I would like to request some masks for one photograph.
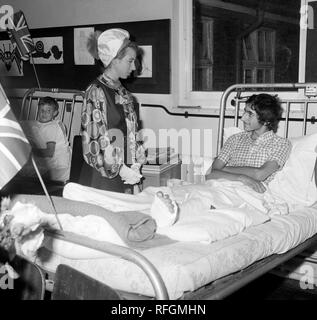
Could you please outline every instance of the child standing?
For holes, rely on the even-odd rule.
[[[59,109],[57,101],[51,97],[45,97],[40,99],[38,107],[38,115],[37,120],[33,120],[23,121],[21,125],[32,146],[32,149],[35,161],[39,167],[41,172],[45,178],[58,181],[66,181],[69,179],[71,156],[71,152],[68,140],[66,134],[66,129],[61,120],[55,120]]]

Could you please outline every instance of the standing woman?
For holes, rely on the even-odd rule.
[[[81,120],[81,131],[84,160],[93,168],[90,186],[101,189],[118,192],[130,192],[133,185],[139,183],[141,177],[140,170],[141,165],[146,161],[145,151],[141,143],[138,139],[138,121],[135,109],[133,96],[121,84],[120,79],[126,79],[132,72],[136,70],[135,63],[138,48],[136,44],[129,40],[129,33],[122,29],[110,29],[99,34],[95,33],[88,41],[88,50],[96,59],[100,59],[104,67],[104,72],[96,79],[90,85],[86,90]]]

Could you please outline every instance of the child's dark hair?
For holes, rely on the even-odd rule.
[[[43,105],[49,105],[53,107],[54,107],[55,111],[58,111],[59,110],[59,106],[56,100],[56,99],[53,98],[49,96],[45,96],[47,97],[44,97],[39,100],[39,104],[38,105],[39,107]]]
[[[276,132],[278,128],[278,124],[282,116],[283,111],[280,100],[276,97],[269,94],[260,94],[256,95],[252,95],[247,99],[246,104],[250,105],[251,109],[256,111],[259,122],[267,126],[268,130],[273,130],[271,131]]]

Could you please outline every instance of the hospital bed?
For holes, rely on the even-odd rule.
[[[268,222],[245,229],[240,233],[231,237],[208,244],[175,241],[169,244],[142,249],[134,249],[89,239],[82,236],[63,231],[48,232],[46,236],[100,251],[105,253],[104,257],[97,259],[72,259],[46,249],[41,249],[35,263],[47,274],[54,292],[54,279],[58,278],[60,284],[60,272],[61,266],[66,266],[67,271],[83,274],[118,294],[121,298],[134,299],[223,299],[255,279],[261,276],[315,244],[317,240],[317,203],[311,206],[299,208],[287,215],[273,218]],[[279,89],[303,90],[303,98],[282,100],[285,107],[284,136],[288,135],[289,125],[292,121],[290,115],[292,106],[297,106],[303,114],[303,136],[307,131],[307,122],[314,123],[314,118],[307,119],[310,106],[317,103],[315,98],[317,84],[261,84],[259,85],[234,85],[227,89],[222,96],[219,121],[217,150],[220,151],[223,141],[223,133],[226,120],[233,121],[235,126],[239,125],[240,110],[245,102],[245,97],[257,92],[266,92],[273,89],[275,94],[279,93]],[[228,102],[229,98],[233,99],[230,106]]]

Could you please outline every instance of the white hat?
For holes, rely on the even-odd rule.
[[[116,56],[123,44],[125,40],[128,40],[130,36],[128,31],[121,29],[109,29],[100,34],[97,41],[98,47],[98,54],[105,67],[107,67]]]

